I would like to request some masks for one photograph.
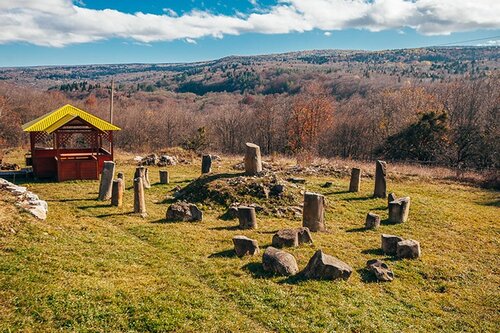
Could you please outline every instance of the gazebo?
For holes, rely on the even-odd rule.
[[[113,161],[113,131],[118,131],[120,128],[87,112],[68,104],[23,125],[23,132],[30,132],[31,153],[34,176],[38,178],[51,178],[59,181],[72,180],[97,180],[102,172],[104,161]]]

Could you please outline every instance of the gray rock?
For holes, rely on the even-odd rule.
[[[245,236],[237,236],[233,237],[233,239],[234,249],[237,256],[241,258],[242,257],[246,255],[248,255],[252,256],[260,253],[260,250],[258,244],[256,240],[253,240]]]
[[[403,238],[402,238],[398,236],[386,234],[382,234],[381,237],[381,247],[384,253],[390,255],[396,255],[398,242],[403,241]]]
[[[368,229],[375,229],[379,227],[381,219],[379,215],[372,213],[368,213],[366,217],[365,224],[365,228]]]
[[[298,233],[296,229],[282,229],[277,232],[273,235],[272,242],[272,246],[279,248],[286,247],[297,247],[299,244],[298,237]]]
[[[402,223],[407,221],[409,213],[410,205],[410,197],[403,197],[405,198],[400,198],[393,201],[389,202],[389,222],[394,223]]]
[[[307,181],[303,178],[291,177],[286,180],[292,183],[303,184]]]
[[[397,197],[395,193],[393,192],[391,192],[388,196],[388,204],[393,201],[397,200]]]
[[[273,184],[270,188],[269,195],[277,197],[281,197],[284,195],[285,191],[286,188],[284,184]]]
[[[197,206],[191,203],[181,202],[177,202],[168,207],[166,214],[166,221],[201,221],[203,217],[203,214],[201,210],[199,210]]]
[[[388,282],[393,280],[394,279],[394,275],[393,273],[387,265],[383,262],[377,259],[371,259],[373,260],[368,260],[366,264],[366,268],[373,273],[376,277],[378,281]]]
[[[303,276],[309,279],[324,279],[331,280],[342,279],[347,280],[352,273],[352,268],[348,265],[340,260],[332,256],[324,254],[322,250],[318,250],[311,258],[308,263],[306,267],[302,272]]]
[[[311,244],[313,243],[312,237],[310,231],[307,227],[303,227],[296,229],[297,231],[299,245],[306,243]]]
[[[397,245],[396,256],[401,259],[405,258],[410,259],[414,259],[420,257],[421,255],[420,245],[418,241],[413,240],[409,239],[410,240],[403,240],[398,242]]]
[[[268,247],[265,251],[262,258],[262,264],[264,270],[276,274],[288,276],[297,274],[299,270],[295,259],[293,255],[284,251],[277,249],[273,247]]]
[[[232,204],[228,209],[225,215],[228,219],[236,219],[238,216],[238,205],[236,204]]]

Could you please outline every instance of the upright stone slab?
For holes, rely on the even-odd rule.
[[[134,179],[134,213],[139,214],[143,217],[145,217],[147,213],[146,212],[145,200],[144,191],[143,179],[140,177],[138,177]]]
[[[137,168],[136,169],[134,176],[134,180],[136,178],[140,178],[142,179],[142,183],[145,189],[146,188],[151,188],[151,184],[150,183],[148,169],[142,166]]]
[[[256,229],[257,227],[257,223],[256,219],[255,208],[253,207],[243,206],[239,206],[238,209],[239,229]]]
[[[159,173],[160,180],[160,184],[169,184],[169,172],[166,170],[160,170]]]
[[[104,201],[110,199],[112,194],[112,185],[114,176],[115,168],[115,163],[111,161],[106,161],[105,160],[100,182],[98,200]]]
[[[324,196],[320,194],[309,192],[305,192],[304,196],[303,219],[303,227],[307,227],[311,232],[324,231],[326,230],[324,219]]]
[[[418,241],[413,240],[409,239],[410,240],[404,240],[397,243],[396,254],[397,257],[401,259],[415,259],[421,256],[421,254],[420,245]]]
[[[211,171],[212,160],[212,156],[210,155],[203,155],[202,158],[202,162],[201,173],[203,174],[210,173]]]
[[[374,195],[372,195],[376,198],[386,198],[386,178],[387,166],[386,162],[379,160],[376,161],[375,183]]]
[[[245,174],[250,176],[258,174],[262,171],[262,164],[260,148],[258,145],[251,143],[246,143],[246,151],[244,159],[245,170]]]
[[[361,169],[357,168],[352,168],[351,172],[351,176],[349,188],[349,192],[358,192],[360,188],[361,176]]]
[[[388,198],[388,206],[390,202],[397,200],[397,197],[395,193],[394,192],[390,192],[392,193],[389,193],[387,200]]]
[[[404,197],[391,202],[389,202],[389,222],[392,223],[402,223],[407,221],[409,215],[410,203],[410,197]]]
[[[122,179],[115,179],[117,180],[113,180],[112,190],[111,205],[114,206],[120,207],[122,206],[123,198],[124,184]]]

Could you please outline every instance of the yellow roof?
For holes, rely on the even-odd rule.
[[[72,120],[76,118],[81,118],[81,119],[102,131],[108,131],[121,130],[120,128],[83,110],[77,108],[68,104],[60,108],[46,114],[38,118],[27,123],[22,126],[23,131],[28,132],[43,132],[51,133]]]

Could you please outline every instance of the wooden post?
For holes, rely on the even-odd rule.
[[[203,155],[202,158],[202,164],[201,173],[204,174],[209,173],[211,172],[211,168],[212,160],[211,155]]]
[[[358,168],[352,168],[351,172],[351,176],[349,188],[349,192],[358,192],[360,187],[361,177],[361,170]]]
[[[258,145],[251,143],[246,143],[246,151],[244,159],[245,171],[245,175],[255,175],[262,171],[262,165],[260,148]]]
[[[310,192],[306,192],[304,195],[303,220],[303,227],[307,227],[312,232],[322,231],[326,230],[324,222],[324,197],[323,195]]]
[[[111,205],[114,206],[121,207],[122,205],[123,199],[124,183],[122,179],[119,178],[113,181],[112,190]]]
[[[239,228],[242,229],[257,229],[257,223],[256,219],[255,208],[254,207],[240,206],[238,208]]]
[[[101,179],[100,183],[98,200],[105,201],[103,200],[108,200],[111,198],[112,190],[112,186],[114,175],[115,167],[115,163],[111,161],[105,161],[104,164],[103,170],[101,175]]]
[[[137,167],[134,176],[134,178],[138,178],[139,177],[142,179],[143,185],[146,188],[150,188],[151,186],[149,179],[148,169],[142,166],[141,167]]]
[[[160,170],[159,173],[160,180],[160,184],[169,184],[169,172],[166,170]]]
[[[134,213],[140,214],[143,217],[147,216],[145,203],[144,188],[142,178],[138,177],[134,179]]]
[[[122,172],[118,172],[117,174],[117,178],[122,180],[124,184],[125,187],[125,182],[124,173]]]
[[[374,194],[373,197],[378,198],[386,198],[386,172],[387,166],[386,162],[377,159],[376,163],[375,184]]]

